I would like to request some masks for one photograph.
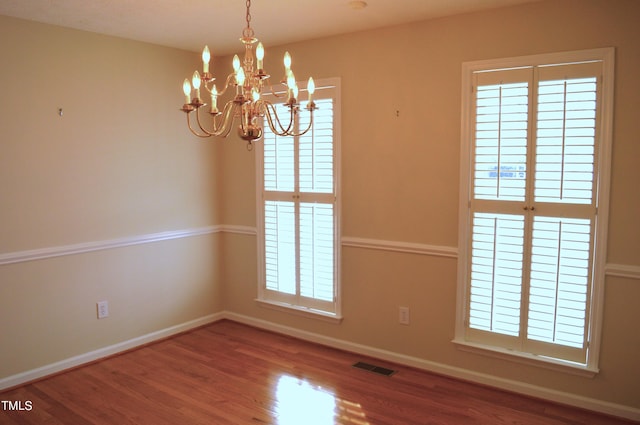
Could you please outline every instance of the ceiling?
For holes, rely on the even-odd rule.
[[[244,0],[0,0],[0,15],[4,15],[172,47],[195,51],[200,50],[207,43],[215,54],[229,54],[240,50],[239,38],[246,23],[246,5]],[[327,36],[388,26],[480,10],[531,2],[536,0],[366,0],[367,4],[363,9],[356,7],[363,1],[337,0],[255,0],[251,6],[251,25],[265,47]]]

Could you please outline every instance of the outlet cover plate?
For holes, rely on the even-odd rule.
[[[101,319],[105,318],[109,316],[109,312],[108,301],[99,301],[97,304],[97,319]]]
[[[400,324],[409,325],[410,321],[409,307],[399,307],[399,322]]]

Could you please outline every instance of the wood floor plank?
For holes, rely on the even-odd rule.
[[[16,425],[149,424],[158,425],[243,424],[306,425],[346,424],[351,425],[503,424],[550,425],[611,425],[632,423],[624,420],[505,392],[314,344],[229,321],[221,321],[156,343],[42,380],[0,393],[1,400],[31,401],[33,408],[29,411],[0,411],[0,424]],[[351,367],[357,360],[396,370],[397,374],[387,377]]]

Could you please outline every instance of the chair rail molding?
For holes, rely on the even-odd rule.
[[[217,233],[256,236],[258,231],[255,226],[228,224],[220,224],[201,227],[175,230],[130,236],[112,239],[86,242],[4,253],[0,253],[0,266],[63,256],[80,254],[95,251],[118,248],[129,246]],[[347,247],[432,256],[456,259],[458,258],[458,247],[399,241],[394,241],[346,236],[342,236],[340,245]],[[605,270],[606,276],[618,277],[636,280],[640,280],[640,266],[623,264],[607,263]]]
[[[400,241],[392,241],[366,238],[350,237],[346,236],[341,239],[342,246],[398,252],[453,258],[458,258],[458,251],[457,247],[443,246]]]
[[[219,225],[212,225],[203,227],[177,230],[130,236],[106,240],[85,242],[75,244],[56,246],[0,254],[0,266],[4,265],[44,259],[62,256],[80,254],[90,252],[156,242],[167,240],[183,238],[216,233],[223,231]]]
[[[605,267],[605,274],[608,276],[619,277],[631,279],[640,280],[640,266],[609,263],[607,263]]]

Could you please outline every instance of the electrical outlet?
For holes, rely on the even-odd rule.
[[[99,301],[97,304],[97,319],[101,319],[105,318],[109,316],[109,312],[108,301]]]
[[[409,325],[410,321],[409,307],[399,307],[399,322],[400,324]]]

